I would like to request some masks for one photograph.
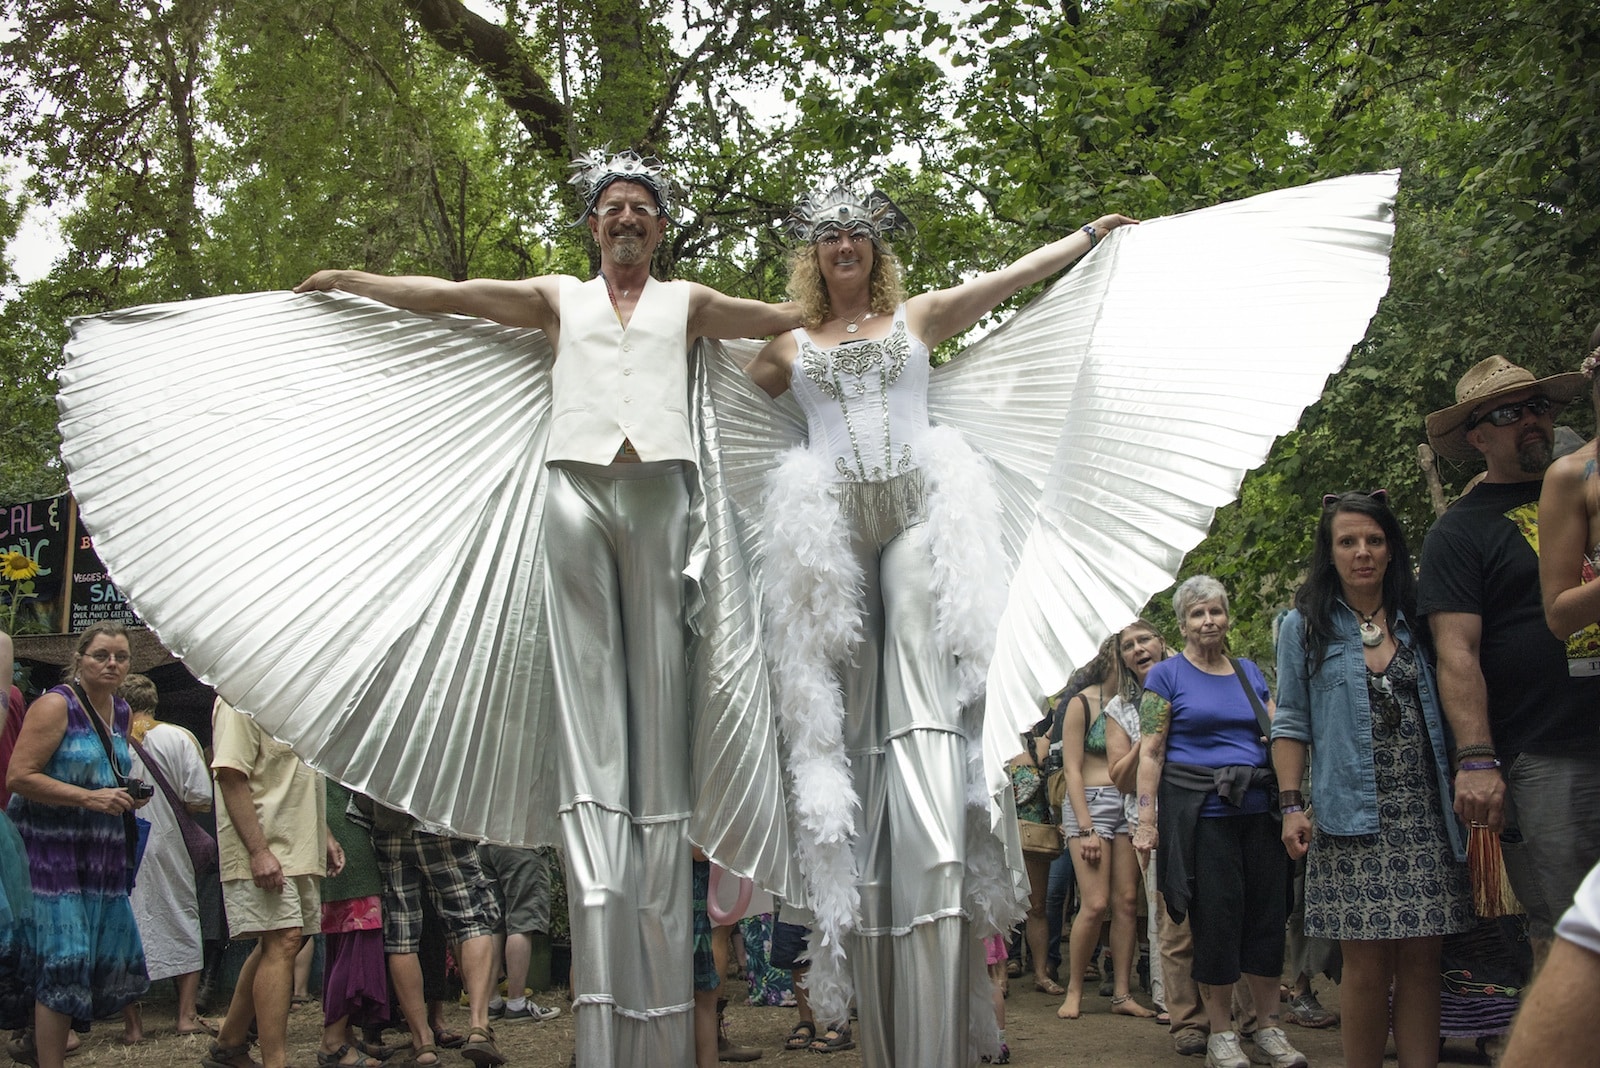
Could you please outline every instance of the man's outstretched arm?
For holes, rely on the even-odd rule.
[[[551,334],[558,322],[557,276],[544,276],[514,281],[475,279],[458,282],[427,276],[388,276],[350,270],[325,270],[314,273],[294,289],[298,293],[336,289],[364,296],[392,306],[418,312],[463,314],[488,319],[510,326],[539,328]]]
[[[791,302],[771,304],[755,300],[730,297],[712,288],[694,282],[691,294],[689,332],[690,338],[703,337],[720,339],[733,338],[762,338],[801,326],[798,306]]]

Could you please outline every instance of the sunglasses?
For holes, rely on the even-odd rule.
[[[1521,401],[1505,404],[1480,415],[1476,413],[1470,415],[1464,427],[1469,430],[1485,422],[1497,427],[1509,426],[1519,421],[1525,411],[1537,417],[1541,417],[1551,412],[1555,404],[1550,398],[1543,396],[1535,396]]]
[[[1367,491],[1349,491],[1345,493],[1331,494],[1325,494],[1322,499],[1322,503],[1325,510],[1331,508],[1345,499],[1351,497],[1368,497],[1385,504],[1388,504],[1388,491],[1383,488]]]

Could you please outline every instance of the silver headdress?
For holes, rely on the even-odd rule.
[[[632,149],[613,154],[608,146],[602,146],[593,153],[577,157],[570,163],[575,172],[569,181],[580,188],[586,207],[577,221],[581,222],[593,212],[596,203],[606,187],[618,180],[636,182],[649,188],[655,197],[663,215],[669,219],[673,218],[671,199],[671,181],[662,162],[654,157],[642,157]]]
[[[864,194],[841,181],[826,193],[818,192],[802,198],[786,221],[785,226],[792,236],[806,242],[816,242],[829,230],[843,230],[870,237],[876,242],[880,242],[893,232],[910,228],[909,220],[888,197],[875,189]]]

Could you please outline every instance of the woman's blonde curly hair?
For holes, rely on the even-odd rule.
[[[816,330],[833,315],[825,283],[822,277],[816,243],[808,243],[791,254],[788,298],[800,306],[803,327]],[[878,315],[891,314],[905,299],[901,265],[891,247],[874,241],[874,261],[869,278],[870,311]]]

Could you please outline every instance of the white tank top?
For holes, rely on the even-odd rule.
[[[809,450],[821,454],[841,480],[881,483],[917,467],[916,445],[928,427],[927,392],[930,370],[928,346],[908,332],[903,303],[896,310],[891,331],[881,339],[848,342],[832,348],[819,348],[804,329],[793,330],[798,350],[791,371],[791,386],[808,419]]]

